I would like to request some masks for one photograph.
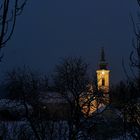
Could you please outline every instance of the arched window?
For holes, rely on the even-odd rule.
[[[102,78],[102,86],[105,86],[105,80],[106,79]]]

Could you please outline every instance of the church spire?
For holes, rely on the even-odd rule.
[[[101,57],[100,61],[105,61],[105,57],[104,48],[103,46],[101,52]]]
[[[108,64],[105,59],[105,55],[104,48],[103,49],[102,47],[100,56],[99,69],[96,71],[97,75],[97,80],[98,90],[99,90],[103,91],[104,95],[104,96],[108,98],[109,94],[108,96],[109,90],[109,81],[110,83],[109,78],[109,74],[110,70],[108,70],[107,66]]]
[[[107,64],[105,58],[104,46],[103,48],[102,46],[101,52],[101,56],[99,64],[99,68],[102,69],[107,69]]]

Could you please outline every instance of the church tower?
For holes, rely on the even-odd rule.
[[[102,91],[104,94],[104,95],[108,96],[109,88],[109,72],[110,72],[107,67],[108,64],[107,63],[105,59],[105,57],[104,48],[102,48],[101,52],[101,56],[99,64],[99,68],[96,72],[97,76],[97,82],[98,90]]]

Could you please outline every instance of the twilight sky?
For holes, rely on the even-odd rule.
[[[15,67],[26,65],[42,73],[50,74],[54,70],[54,66],[60,62],[60,59],[66,56],[80,56],[84,58],[86,62],[90,64],[92,70],[96,71],[99,60],[100,50],[102,46],[105,48],[106,57],[111,71],[111,82],[115,83],[125,78],[122,66],[122,59],[123,57],[127,65],[128,63],[129,55],[132,49],[132,45],[131,45],[133,34],[132,26],[130,18],[130,12],[135,18],[138,8],[136,0],[29,0],[29,1],[24,10],[23,14],[18,18],[15,31],[13,36],[7,45],[7,47],[2,50],[4,52],[4,56],[3,60],[0,65],[0,74],[2,78],[3,71],[4,72]]]

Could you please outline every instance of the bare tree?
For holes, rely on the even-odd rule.
[[[140,5],[140,0],[137,0],[139,7]]]
[[[42,84],[44,84],[46,86],[46,82],[44,83],[44,80],[38,73],[31,71],[31,69],[24,67],[22,70],[21,68],[15,69],[7,73],[6,82],[6,88],[8,91],[8,97],[13,100],[19,101],[24,107],[25,113],[24,115],[26,119],[29,124],[30,128],[31,129],[33,133],[35,138],[39,140],[43,139],[42,137],[45,133],[45,127],[47,127],[46,122],[44,125],[42,122],[44,118],[43,118],[42,114],[46,112],[42,112],[40,111],[44,111],[42,106],[39,103],[39,94],[43,86]],[[32,109],[29,109],[29,105],[31,105]]]
[[[131,18],[133,26],[134,34],[135,36],[132,42],[133,50],[130,54],[130,68],[132,72],[133,76],[132,78],[128,77],[130,76],[128,75],[127,74],[128,80],[126,84],[126,88],[124,91],[125,94],[123,95],[125,96],[124,99],[123,106],[121,111],[122,111],[123,120],[124,124],[124,135],[126,139],[126,134],[129,132],[132,137],[137,140],[138,139],[140,139],[140,118],[137,116],[140,116],[140,106],[139,102],[140,98],[140,26],[139,22],[135,22],[132,16],[131,17]],[[140,5],[140,0],[137,0],[139,7]],[[138,20],[140,19],[139,16],[139,12],[138,15]],[[123,66],[125,71],[126,73],[126,70],[124,66]]]
[[[62,96],[64,98],[65,98],[69,105],[69,121],[68,119],[69,127],[69,139],[74,139],[78,137],[79,136],[78,133],[84,129],[85,122],[91,117],[89,114],[90,110],[91,112],[92,106],[95,110],[95,98],[96,96],[95,91],[96,91],[92,83],[90,77],[89,79],[88,66],[81,58],[72,58],[68,57],[68,58],[63,59],[61,64],[57,65],[56,68],[55,74],[53,76],[55,87],[58,93],[59,92]],[[93,102],[94,100],[94,104]]]
[[[17,16],[21,14],[24,8],[27,1],[28,0],[1,0],[0,3],[0,51],[1,49],[1,48],[5,47],[6,44],[10,39],[14,31],[16,23]],[[0,60],[2,59],[3,55],[1,55]]]
[[[47,109],[47,105],[46,104],[44,109],[44,104],[42,104],[40,96],[40,92],[45,85],[46,88],[46,77],[44,78],[37,73],[26,67],[22,68],[24,69],[19,68],[14,70],[7,73],[6,84],[6,89],[8,89],[9,93],[9,97],[10,99],[19,101],[24,107],[24,116],[20,116],[25,118],[25,127],[21,126],[20,130],[17,130],[20,128],[16,128],[16,134],[18,136],[22,139],[22,138],[26,137],[29,139],[46,140],[46,139],[50,140],[57,139],[57,138],[62,140],[62,135],[66,135],[64,136],[63,137],[67,137],[66,132],[67,134],[67,127],[64,123],[59,120],[60,121],[50,120],[48,119],[49,113]],[[61,133],[59,135],[58,131],[59,132]],[[28,107],[31,106],[31,108]]]

